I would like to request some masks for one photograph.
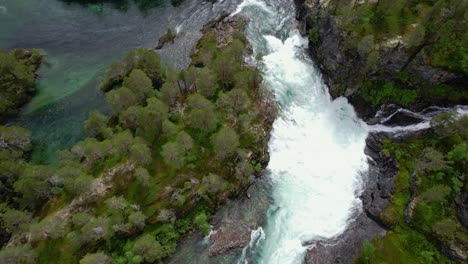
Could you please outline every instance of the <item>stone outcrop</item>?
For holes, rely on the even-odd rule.
[[[312,29],[317,30],[318,34],[317,42],[309,44],[310,54],[319,66],[332,97],[346,96],[354,107],[361,118],[367,119],[373,117],[377,109],[371,106],[358,94],[365,80],[376,81],[398,81],[398,73],[405,70],[409,77],[408,82],[412,88],[424,90],[439,84],[448,84],[463,87],[463,84],[468,82],[468,76],[431,66],[426,56],[423,47],[411,50],[405,47],[401,38],[392,39],[378,45],[379,58],[374,71],[364,74],[361,70],[365,67],[367,58],[360,56],[357,49],[345,41],[347,37],[345,32],[338,26],[337,18],[330,14],[327,0],[295,0],[297,7],[297,19],[302,22],[301,31],[305,35]],[[428,106],[428,102],[417,102],[411,105],[412,110],[421,109]],[[439,101],[433,103],[444,104],[447,102]]]

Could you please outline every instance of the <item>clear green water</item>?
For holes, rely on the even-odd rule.
[[[84,137],[83,124],[90,110],[97,109],[107,111],[103,95],[99,90],[99,77],[103,75],[106,66],[123,55],[129,50],[139,47],[153,47],[162,33],[166,30],[171,21],[169,18],[176,9],[163,1],[158,2],[163,6],[145,10],[136,7],[131,1],[125,6],[118,6],[106,3],[102,4],[84,5],[56,0],[0,0],[0,49],[8,50],[14,48],[39,48],[45,55],[45,63],[40,67],[37,93],[15,121],[11,119],[10,123],[21,125],[33,131],[33,139],[36,146],[33,155],[33,161],[39,163],[55,162],[55,152],[70,146]]]

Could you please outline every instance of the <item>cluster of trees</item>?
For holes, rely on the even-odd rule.
[[[42,61],[42,55],[36,50],[27,51],[18,49],[11,52],[0,51],[0,120],[9,115],[17,113],[18,109],[26,103],[35,92],[35,87],[36,71]]]
[[[178,238],[196,226],[205,234],[209,232],[208,217],[228,194],[235,192],[257,175],[268,160],[267,146],[269,132],[275,116],[275,105],[266,99],[266,92],[260,87],[261,79],[259,70],[243,65],[244,38],[234,39],[229,45],[222,48],[213,48],[202,43],[212,43],[214,36],[206,33],[196,55],[204,59],[201,67],[190,66],[186,71],[162,67],[159,58],[153,51],[142,49],[129,52],[123,60],[110,65],[102,82],[102,89],[107,91],[106,98],[112,110],[109,116],[93,110],[84,124],[88,137],[67,150],[59,152],[60,162],[53,166],[27,164],[27,156],[31,148],[30,132],[16,127],[0,128],[0,163],[2,174],[0,180],[0,228],[7,236],[2,242],[11,241],[0,252],[0,262],[13,263],[43,262],[70,263],[156,263],[174,252]],[[131,164],[129,171],[121,172],[114,170],[124,164]],[[113,171],[111,180],[103,179]],[[71,207],[79,202],[80,207]]]
[[[386,235],[365,243],[359,256],[358,263],[376,263],[390,259],[403,263],[451,263],[449,259],[463,262],[460,255],[452,254],[447,257],[440,252],[448,252],[453,249],[464,248],[468,245],[468,233],[466,229],[466,221],[462,212],[468,189],[467,185],[468,159],[468,116],[461,116],[455,113],[442,113],[432,119],[431,124],[434,131],[423,138],[397,144],[390,141],[385,141],[384,153],[392,156],[399,162],[399,171],[395,181],[395,192],[389,205],[380,216],[381,220],[392,228]],[[411,199],[415,202],[409,214],[407,208]],[[440,251],[440,247],[450,249],[446,251]]]
[[[363,99],[375,105],[390,102],[406,106],[411,105],[415,102],[453,102],[458,104],[468,99],[466,93],[462,94],[456,98],[448,95],[458,90],[463,92],[463,85],[453,83],[449,85],[435,86],[427,81],[427,77],[415,71],[407,71],[408,65],[413,61],[423,61],[433,66],[466,76],[468,72],[468,32],[465,25],[468,2],[457,0],[441,0],[427,1],[405,0],[351,1],[333,0],[327,4],[327,10],[336,18],[337,24],[344,32],[343,46],[348,54],[353,54],[353,60],[363,62],[351,67],[358,67],[356,79],[366,89],[360,89],[359,94]],[[404,52],[397,51],[402,55],[399,59],[406,61],[401,63],[389,60],[388,56],[382,57],[384,52],[388,53],[388,48],[395,46],[399,41],[402,45]],[[309,36],[312,43],[319,42],[319,36],[317,28],[311,28]],[[427,94],[434,90],[439,90],[443,88],[444,97],[436,98]],[[382,68],[390,69],[392,65],[381,67],[384,62],[392,64],[401,72],[383,71]]]

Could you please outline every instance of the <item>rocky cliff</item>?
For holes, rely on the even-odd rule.
[[[308,34],[310,41],[310,54],[318,64],[333,97],[346,96],[354,106],[361,117],[366,119],[372,117],[382,103],[396,103],[411,109],[420,109],[434,104],[443,105],[448,105],[467,102],[467,96],[464,85],[468,80],[467,70],[459,69],[452,69],[433,62],[433,57],[437,54],[442,37],[439,31],[444,29],[444,26],[460,14],[447,8],[445,16],[434,18],[437,22],[436,26],[424,24],[426,28],[424,36],[416,42],[409,38],[415,35],[414,30],[407,30],[417,24],[401,27],[410,32],[400,32],[392,34],[379,32],[375,21],[375,14],[378,10],[379,1],[364,1],[296,0],[298,20],[302,21],[301,29],[303,34]],[[369,28],[363,33],[358,30],[366,23]],[[429,19],[427,17],[413,19]],[[462,7],[456,6],[457,11]],[[466,40],[460,40],[465,44]]]

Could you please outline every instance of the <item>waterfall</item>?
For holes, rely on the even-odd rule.
[[[295,11],[293,5],[290,1],[277,0],[266,2],[259,0],[245,0],[236,11],[246,15],[250,20],[247,30],[247,38],[252,45],[255,54],[264,54],[260,68],[263,72],[266,87],[274,92],[281,112],[274,124],[269,146],[271,158],[268,168],[271,172],[269,176],[273,186],[273,204],[267,213],[267,223],[264,229],[264,237],[249,262],[243,253],[242,263],[302,263],[307,248],[306,242],[334,237],[344,231],[353,213],[361,209],[361,203],[358,197],[362,187],[362,172],[368,168],[364,151],[367,126],[357,118],[352,106],[343,97],[332,101],[318,71],[305,53],[309,42],[298,33],[293,15]]]

